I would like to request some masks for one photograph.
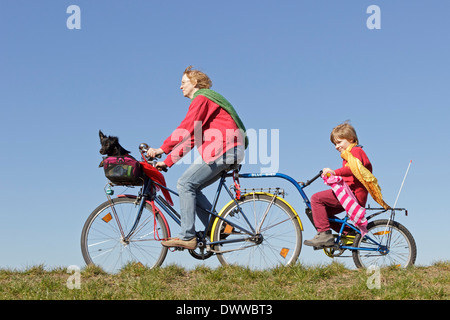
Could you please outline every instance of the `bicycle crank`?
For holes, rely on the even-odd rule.
[[[188,251],[190,255],[196,259],[201,260],[205,260],[211,257],[214,253],[206,248],[205,243],[203,242],[201,242],[201,247],[199,241],[196,249],[189,249]],[[205,251],[206,249],[206,253]]]

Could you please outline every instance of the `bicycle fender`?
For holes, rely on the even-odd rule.
[[[168,233],[168,238],[172,237],[171,236],[171,233],[168,222],[167,221],[162,211],[155,205],[155,209],[156,207],[159,213],[159,214],[163,220],[166,227],[166,229]],[[127,198],[136,199],[137,197],[136,195],[122,194],[121,194],[116,197],[121,198]],[[149,201],[147,200],[146,202],[151,205],[151,201]]]
[[[295,215],[299,223],[300,228],[303,232],[304,231],[303,226],[301,220],[299,216],[293,207],[285,200],[284,199],[277,196],[276,199],[282,202],[290,208]],[[267,195],[273,197],[274,195],[269,193],[263,192],[250,192],[252,193],[248,193],[241,196],[242,197],[248,196],[252,194],[256,194]],[[232,200],[226,204],[220,211],[218,214],[220,217],[224,213],[225,209],[229,207],[233,202],[234,204],[234,200]],[[215,229],[217,226],[217,224],[220,219],[216,218],[211,229],[211,236],[213,237]],[[215,239],[211,239],[211,242],[216,241]]]

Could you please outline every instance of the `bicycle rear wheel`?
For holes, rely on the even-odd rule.
[[[86,221],[82,231],[81,242],[82,255],[87,265],[94,264],[100,267],[107,272],[114,273],[119,271],[128,264],[133,263],[139,263],[147,267],[152,268],[160,266],[163,262],[167,253],[167,248],[161,245],[159,239],[163,239],[168,237],[168,232],[165,221],[160,213],[158,212],[155,219],[151,205],[147,203],[144,207],[139,223],[136,228],[134,233],[127,239],[125,239],[135,222],[139,206],[134,198],[116,198],[112,200],[113,206],[107,201],[102,204],[93,211]]]
[[[353,250],[352,254],[355,265],[359,268],[367,268],[371,266],[385,267],[392,266],[402,267],[404,268],[413,265],[415,262],[417,252],[415,240],[409,231],[402,225],[395,221],[383,219],[370,222],[367,227],[369,233],[362,239],[361,234],[357,234],[354,241],[354,246],[360,250]]]
[[[215,245],[213,249],[222,265],[237,265],[254,269],[265,269],[272,268],[282,265],[291,265],[295,263],[300,253],[302,244],[302,234],[301,223],[297,215],[289,205],[282,199],[271,194],[261,193],[251,193],[241,197],[237,202],[239,206],[233,201],[221,211],[220,216],[232,223],[249,231],[254,231],[255,235],[250,234],[235,227],[220,219],[216,218],[212,231],[213,236],[212,241],[224,240],[228,242]]]

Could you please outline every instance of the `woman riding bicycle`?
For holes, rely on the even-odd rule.
[[[209,89],[212,85],[210,78],[204,73],[189,66],[183,73],[180,89],[183,91],[183,95],[191,100],[187,114],[181,123],[158,149],[150,148],[146,154],[150,157],[155,157],[164,153],[168,155],[165,160],[156,163],[156,168],[162,170],[172,166],[196,146],[201,156],[194,161],[178,180],[177,185],[180,200],[181,230],[179,237],[166,240],[161,242],[164,247],[181,247],[189,249],[195,249],[197,245],[195,230],[195,217],[196,211],[203,224],[208,223],[208,214],[204,211],[212,206],[201,190],[219,179],[221,172],[242,161],[244,157],[244,153],[248,143],[245,134],[245,127],[231,104],[221,95]]]

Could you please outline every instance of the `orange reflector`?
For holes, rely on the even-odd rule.
[[[374,233],[374,235],[383,235],[388,234],[392,231],[382,231]]]
[[[280,252],[280,255],[284,258],[286,258],[287,254],[288,254],[289,250],[288,248],[282,248]]]
[[[107,223],[112,220],[112,215],[109,213],[103,217],[102,220]]]
[[[227,224],[224,229],[224,233],[229,234],[231,234],[233,230],[233,227],[231,225]]]

